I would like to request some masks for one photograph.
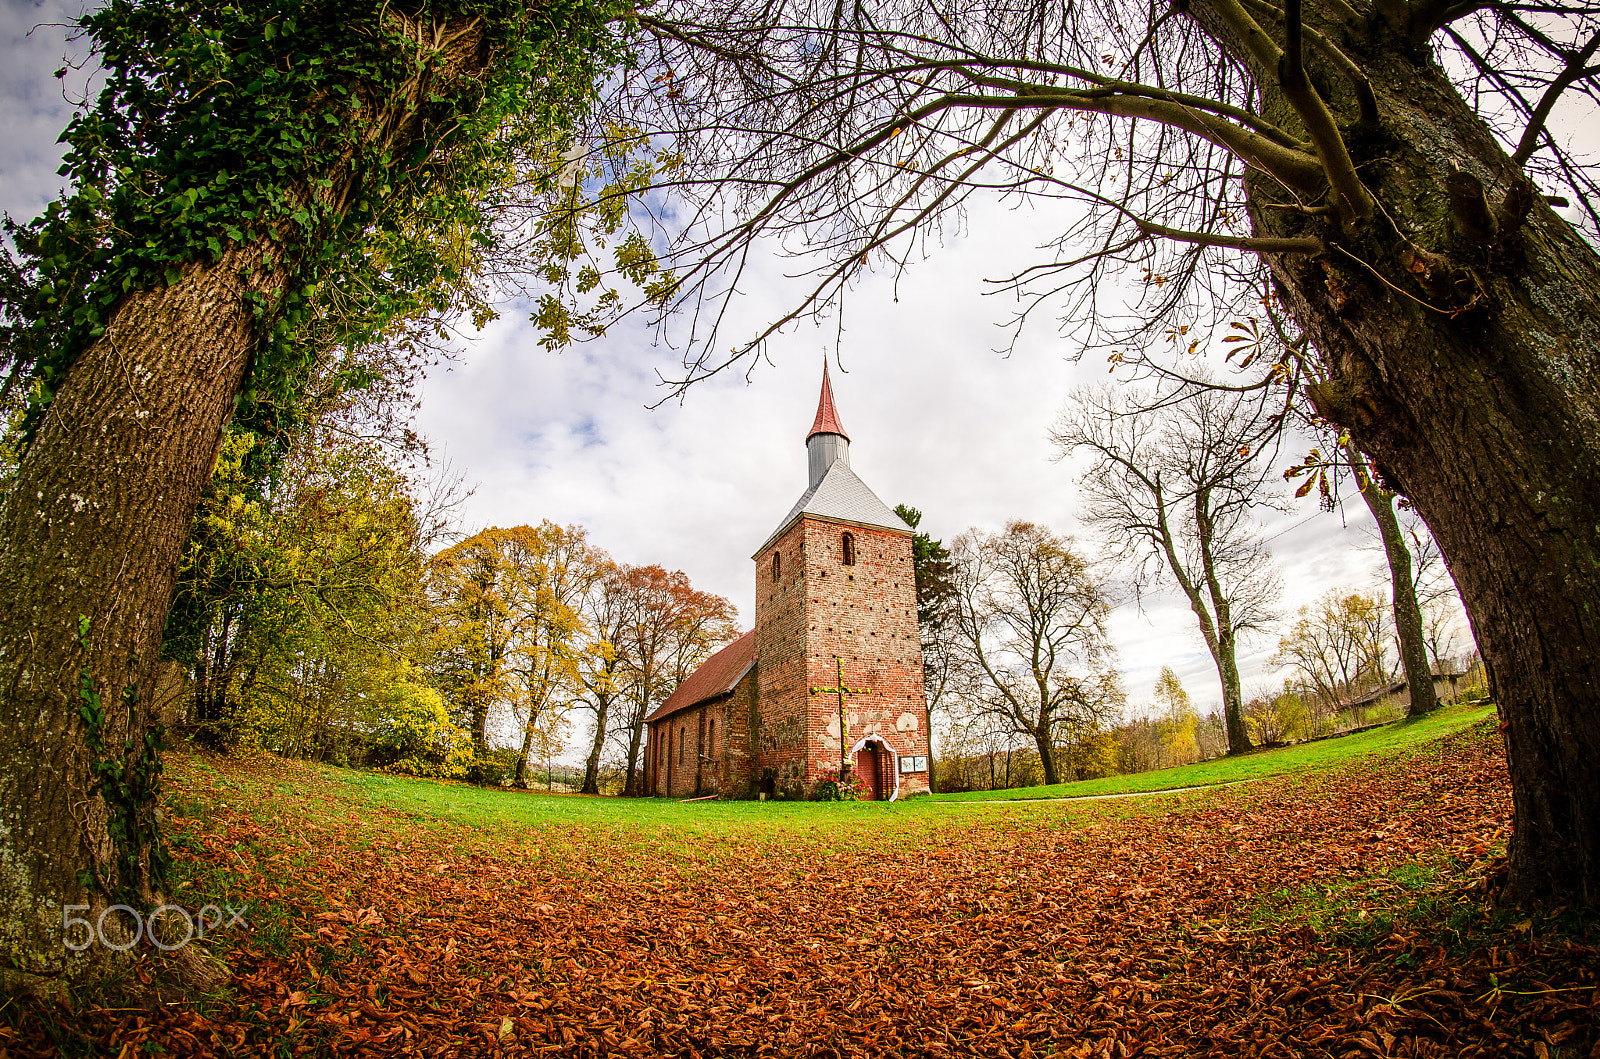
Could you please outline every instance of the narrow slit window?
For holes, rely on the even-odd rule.
[[[856,549],[853,533],[845,532],[842,538],[842,564],[846,566],[853,566],[856,562]]]
[[[715,719],[709,721],[708,726],[708,737],[707,742],[711,752],[706,756],[714,756],[715,752]]]
[[[684,753],[686,737],[686,727],[680,727],[678,747],[678,763],[684,763]]]
[[[781,554],[775,551],[772,556],[771,571],[771,579],[775,584],[779,581],[781,573]]]

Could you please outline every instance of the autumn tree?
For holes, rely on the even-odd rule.
[[[613,729],[624,739],[625,793],[638,795],[644,787],[641,760],[646,716],[716,650],[737,636],[737,610],[728,599],[694,589],[685,573],[652,566],[623,566],[621,589],[627,593],[626,619],[620,627],[618,648],[627,673]]]
[[[425,697],[426,680],[419,669],[426,631],[425,557],[408,482],[371,444],[310,435],[274,471],[255,517],[230,494],[222,525],[239,536],[233,576],[241,559],[257,577],[238,609],[225,670],[209,673],[209,690],[233,702],[195,700],[202,719],[245,725],[256,745],[288,754],[352,764],[363,756],[382,701],[400,707],[405,696]],[[204,544],[191,540],[196,566],[205,561]],[[212,627],[217,648],[229,642],[222,628]],[[224,627],[231,608],[223,606],[221,616]]]
[[[970,530],[954,539],[952,551],[956,640],[965,659],[984,679],[976,703],[978,711],[993,716],[1015,733],[1030,739],[1037,749],[1046,785],[1059,782],[1057,749],[1116,712],[1123,698],[1105,626],[1110,610],[1104,585],[1084,559],[1072,550],[1072,541],[1033,523],[1013,521],[997,534]]]
[[[581,604],[585,629],[584,645],[576,657],[574,671],[580,705],[593,715],[593,724],[581,792],[598,795],[601,758],[612,720],[612,709],[623,698],[628,678],[624,648],[625,631],[633,621],[636,601],[623,566],[610,563]]]
[[[1175,671],[1169,666],[1164,666],[1153,689],[1153,701],[1160,711],[1159,718],[1162,723],[1160,738],[1161,760],[1165,766],[1187,763],[1196,759],[1198,755],[1197,732],[1200,720],[1188,693]]]
[[[585,645],[586,628],[582,612],[587,601],[611,567],[603,551],[588,543],[585,531],[575,526],[562,527],[545,519],[538,527],[517,527],[507,541],[507,560],[513,572],[514,597],[510,603],[518,617],[508,665],[515,685],[510,704],[520,730],[520,744],[512,780],[516,786],[527,786],[528,765],[560,727],[558,715],[575,700],[578,690],[577,668]]]
[[[583,696],[585,658],[599,650],[592,604],[614,567],[603,551],[590,544],[583,528],[544,522],[538,526],[487,529],[439,553],[432,561],[430,575],[435,631],[431,669],[459,713],[480,760],[488,757],[491,714],[515,717],[519,749],[512,781],[525,783],[527,762],[545,715]]]
[[[475,751],[482,758],[488,753],[488,724],[491,707],[505,697],[512,683],[509,665],[525,616],[519,607],[521,587],[508,553],[513,532],[491,527],[443,551],[432,559],[429,580],[437,630],[433,667],[448,695],[459,709],[462,726],[470,733]]]
[[[1277,431],[1270,406],[1264,407],[1259,395],[1201,389],[1187,398],[1150,409],[1145,398],[1103,389],[1080,391],[1071,398],[1051,434],[1061,456],[1087,452],[1090,462],[1078,480],[1088,523],[1100,530],[1112,553],[1131,566],[1141,588],[1169,578],[1182,592],[1196,620],[1219,677],[1230,754],[1250,750],[1237,657],[1239,638],[1259,631],[1277,616],[1273,609],[1282,589],[1252,511],[1270,502],[1267,482],[1275,470],[1260,448]]]
[[[807,283],[763,333],[731,347],[713,327],[696,329],[685,380],[753,354],[768,335],[828,303],[876,264],[899,269],[972,198],[992,191],[1030,197],[1037,210],[1025,236],[1043,248],[1010,271],[1025,314],[1061,319],[1074,340],[1139,370],[1185,372],[1184,354],[1206,343],[1214,305],[1238,320],[1264,295],[1293,316],[1295,339],[1251,364],[1233,385],[1286,386],[1376,460],[1382,483],[1410,499],[1434,530],[1462,591],[1504,712],[1514,796],[1510,892],[1594,901],[1600,886],[1600,687],[1591,674],[1600,628],[1600,398],[1584,381],[1600,376],[1600,182],[1551,122],[1564,106],[1579,123],[1594,115],[1600,14],[1583,3],[1450,3],[1440,0],[1202,0],[1170,6],[997,0],[979,5],[882,0],[841,6],[789,0],[752,10],[731,0],[677,0],[640,15],[647,36],[637,74],[613,82],[616,111],[673,136],[675,188],[696,199],[667,263],[684,307],[736,290],[753,247],[782,247],[806,258],[791,269]],[[1119,317],[1112,276],[1137,304]]]
[[[445,475],[422,490],[406,469],[424,448],[407,421],[420,371],[421,348],[410,347],[402,328],[381,341],[337,352],[313,371],[295,421],[267,435],[236,424],[226,433],[182,555],[178,583],[163,636],[163,655],[181,663],[188,675],[186,735],[217,749],[233,742],[239,712],[265,672],[265,659],[293,657],[275,647],[285,634],[318,624],[317,614],[359,634],[350,642],[372,647],[358,654],[416,662],[423,558],[451,529],[448,516],[463,494],[458,476]],[[359,605],[366,596],[384,601],[377,611]],[[351,550],[336,547],[343,536],[360,545]],[[363,619],[380,614],[388,616],[376,627]],[[317,656],[314,643],[301,646]]]

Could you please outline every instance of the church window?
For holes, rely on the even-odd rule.
[[[771,578],[774,583],[779,582],[781,571],[781,554],[775,551],[772,556],[771,573]]]
[[[678,763],[681,764],[684,762],[684,753],[686,737],[686,727],[680,727],[678,746]]]
[[[714,755],[715,749],[715,720],[711,719],[708,725],[708,737],[707,742]]]
[[[842,539],[842,545],[843,565],[852,566],[856,564],[856,553],[854,537],[852,533],[844,532]]]

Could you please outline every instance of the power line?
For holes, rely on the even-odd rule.
[[[1323,512],[1317,511],[1291,526],[1280,531],[1262,541],[1263,544],[1268,543],[1307,523]]]

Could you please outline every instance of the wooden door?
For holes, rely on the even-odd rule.
[[[853,764],[854,772],[863,784],[862,798],[866,800],[882,800],[882,771],[879,759],[881,754],[875,745],[868,744],[855,753]]]

